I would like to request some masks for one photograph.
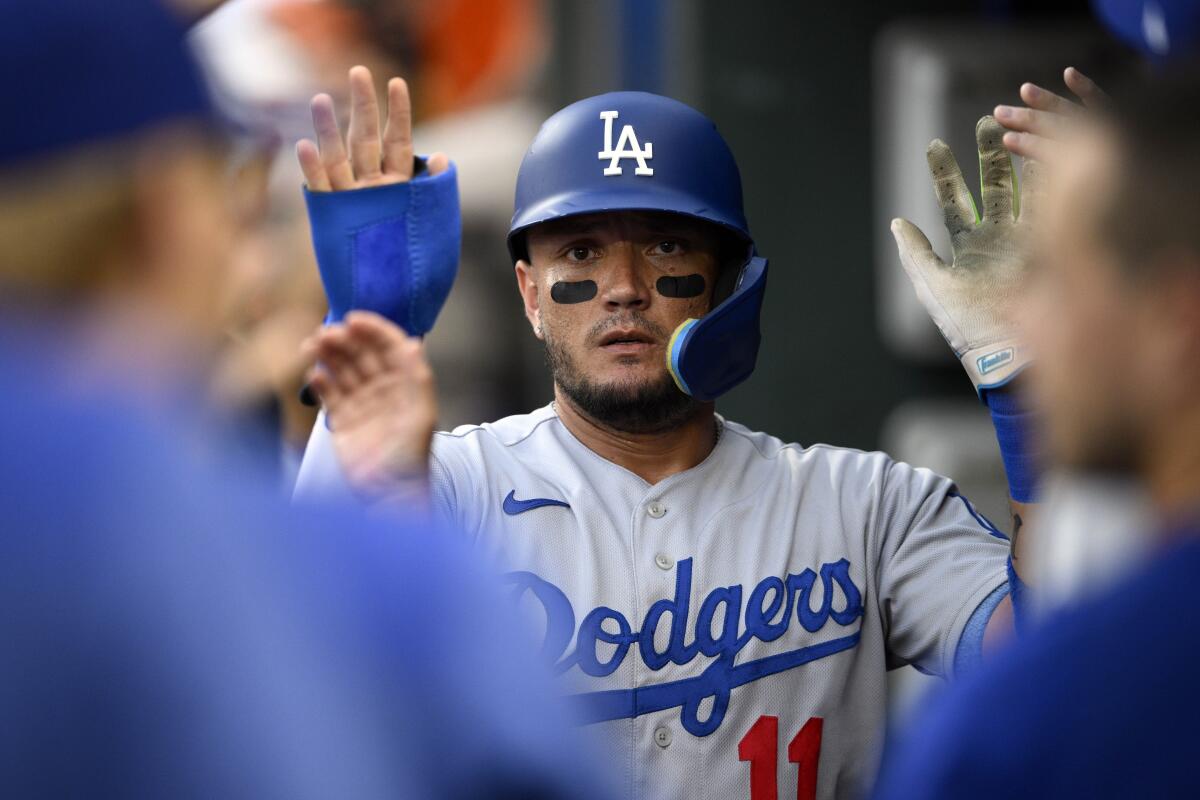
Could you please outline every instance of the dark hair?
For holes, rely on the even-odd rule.
[[[1121,262],[1133,275],[1143,275],[1167,262],[1159,257],[1169,253],[1184,254],[1183,262],[1200,268],[1200,63],[1192,62],[1150,74],[1119,88],[1107,118],[1116,139],[1118,157],[1116,191],[1103,224],[1104,234],[1117,250]]]

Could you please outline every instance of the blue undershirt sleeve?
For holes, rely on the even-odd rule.
[[[990,593],[977,607],[970,617],[959,638],[954,657],[954,673],[956,678],[977,668],[982,661],[982,649],[985,630],[992,615],[1000,603],[1010,592],[1009,584],[1002,584]]]

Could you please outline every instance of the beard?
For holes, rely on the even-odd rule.
[[[647,381],[631,381],[600,384],[590,380],[571,355],[567,348],[548,329],[544,329],[544,342],[546,362],[555,383],[582,412],[594,420],[614,430],[629,434],[661,433],[678,428],[694,415],[701,404],[680,390],[665,367],[659,378]],[[635,318],[633,324],[658,336],[660,340],[666,338],[660,327],[646,320]],[[608,321],[591,334],[597,337],[605,328],[614,326],[615,322]]]

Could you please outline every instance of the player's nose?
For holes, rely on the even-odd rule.
[[[621,246],[611,248],[606,266],[607,278],[603,291],[603,300],[607,309],[613,311],[629,308],[641,309],[646,307],[650,300],[649,286],[645,278],[645,265],[639,257],[636,247],[629,243],[622,243]]]

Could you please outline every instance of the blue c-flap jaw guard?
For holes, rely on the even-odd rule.
[[[678,388],[685,393],[705,402],[714,400],[748,378],[754,369],[761,339],[760,325],[761,307],[765,293],[768,263],[767,259],[754,255],[742,268],[735,287],[730,296],[701,318],[687,320],[679,326],[671,337],[667,350],[667,366]]]

